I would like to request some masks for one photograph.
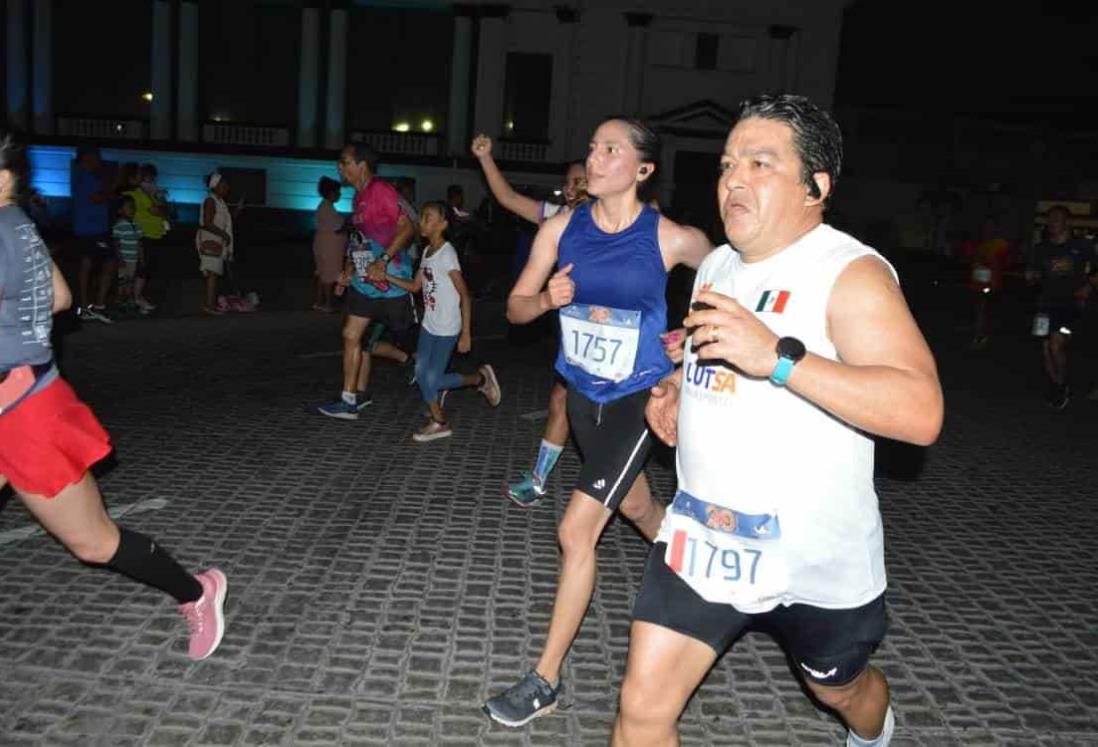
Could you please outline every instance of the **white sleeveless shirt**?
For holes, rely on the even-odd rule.
[[[207,194],[207,198],[213,202],[214,210],[212,225],[226,232],[232,240],[233,236],[233,223],[231,211],[223,199],[212,191]],[[215,241],[223,246],[221,258],[226,259],[232,257],[235,250],[234,242],[230,242],[226,247],[225,241],[219,236],[201,228],[202,222],[201,207],[200,205],[199,228],[196,232],[195,241],[196,249],[201,247],[202,241]]]
[[[763,613],[781,604],[805,603],[824,608],[853,608],[867,603],[885,591],[883,533],[873,481],[874,445],[868,437],[785,388],[736,373],[725,365],[699,360],[688,344],[683,366],[683,382],[678,420],[677,471],[680,491],[666,515],[657,540],[668,544],[665,560],[699,595],[711,602],[732,604],[744,613]],[[827,331],[827,306],[835,281],[851,261],[867,255],[884,258],[850,236],[822,223],[777,255],[748,264],[727,244],[711,252],[697,273],[694,294],[705,283],[755,313],[776,335],[800,338],[810,353],[833,360],[839,359]]]

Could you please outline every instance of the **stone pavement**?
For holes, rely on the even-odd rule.
[[[272,310],[249,317],[148,319],[79,329],[64,339],[66,374],[113,434],[117,453],[100,473],[108,504],[130,526],[157,538],[191,568],[220,565],[229,575],[228,632],[219,651],[204,663],[186,659],[183,626],[168,598],[109,573],[83,568],[44,535],[26,536],[29,520],[19,501],[9,500],[0,522],[0,745],[474,745],[604,744],[613,715],[627,651],[629,610],[647,548],[630,526],[613,521],[600,546],[598,591],[566,667],[567,707],[518,731],[491,724],[479,711],[480,701],[531,666],[547,626],[557,567],[555,528],[579,462],[570,448],[550,484],[557,501],[526,511],[504,500],[500,484],[531,461],[542,422],[521,416],[544,408],[550,380],[546,345],[510,346],[499,336],[499,306],[480,308],[481,336],[473,351],[498,365],[505,400],[494,412],[472,391],[449,398],[456,437],[424,446],[409,441],[420,403],[393,366],[378,365],[376,402],[357,423],[329,421],[309,408],[338,390],[337,318]],[[1094,554],[1098,546],[1098,404],[1077,399],[1063,412],[1049,411],[1040,399],[1038,361],[1032,340],[1006,337],[982,354],[965,352],[955,307],[928,294],[925,317],[947,384],[948,421],[940,442],[926,452],[886,443],[879,448],[879,491],[887,535],[891,632],[875,660],[890,677],[899,728],[894,745],[1098,745],[1098,638]],[[684,743],[702,745],[840,745],[841,726],[803,696],[779,647],[759,633],[750,633],[715,667],[681,719]],[[666,451],[648,469],[658,495],[669,499],[674,483]]]

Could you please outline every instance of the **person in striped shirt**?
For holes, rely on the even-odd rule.
[[[143,232],[139,225],[135,222],[136,206],[134,198],[127,194],[122,197],[119,212],[119,216],[112,229],[112,237],[119,256],[118,282],[120,300],[134,302],[141,314],[146,314],[155,309],[154,305],[144,298],[143,291],[145,286]]]

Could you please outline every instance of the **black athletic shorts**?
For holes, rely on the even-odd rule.
[[[117,252],[109,236],[79,236],[74,238],[74,246],[79,256],[86,257],[96,260],[113,260],[117,258]]]
[[[361,318],[366,318],[384,325],[393,335],[405,332],[416,325],[416,317],[410,294],[392,298],[371,298],[351,287],[347,289],[346,310],[349,315]]]
[[[664,562],[666,543],[659,542],[651,549],[633,611],[633,619],[665,627],[705,643],[720,655],[750,626],[762,629],[774,635],[793,659],[798,672],[808,680],[824,686],[837,686],[851,682],[867,667],[869,657],[882,641],[887,628],[884,593],[861,607],[846,609],[826,609],[805,604],[781,605],[766,613],[752,614],[741,613],[729,604],[712,603],[702,598]]]
[[[567,412],[573,435],[584,459],[576,488],[592,496],[612,511],[616,511],[622,500],[642,471],[651,447],[651,437],[645,417],[645,407],[649,398],[648,388],[614,401],[602,404],[589,400],[573,387],[568,387]]]

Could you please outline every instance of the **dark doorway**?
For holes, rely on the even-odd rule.
[[[675,154],[672,181],[674,187],[669,215],[679,222],[699,228],[706,233],[715,244],[724,244],[725,240],[717,206],[716,187],[718,177],[719,155],[715,148],[714,152],[679,151]]]

